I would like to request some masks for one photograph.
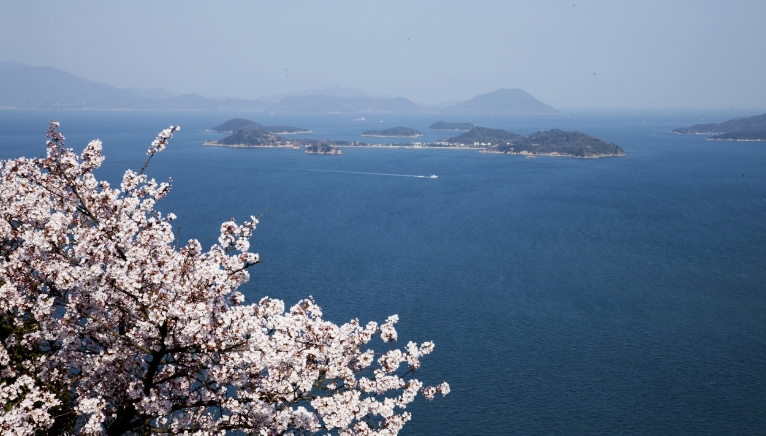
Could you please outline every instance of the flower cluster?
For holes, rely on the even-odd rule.
[[[173,132],[180,130],[180,126],[174,126],[172,125],[167,129],[162,130],[151,144],[147,152],[148,158],[146,162],[143,166],[139,173],[139,174],[143,174],[148,165],[152,158],[155,154],[164,150],[169,140],[169,139],[173,137]],[[59,127],[57,123],[55,127]]]
[[[169,183],[157,183],[142,173],[126,172],[118,190],[92,175],[102,162],[101,141],[91,141],[80,156],[64,146],[64,138],[51,123],[46,158],[0,161],[0,309],[9,329],[0,328],[0,432],[4,434],[32,434],[49,429],[63,416],[73,417],[70,432],[81,434],[185,433],[221,435],[231,431],[263,435],[334,433],[345,435],[395,435],[411,417],[405,410],[419,393],[430,399],[437,393],[448,394],[448,384],[428,387],[410,376],[420,367],[420,358],[433,350],[433,343],[408,343],[405,349],[376,354],[368,345],[376,335],[386,342],[397,341],[395,314],[380,326],[373,322],[363,325],[356,319],[339,326],[323,319],[321,310],[310,297],[287,309],[282,301],[265,297],[256,304],[245,304],[238,287],[249,279],[248,268],[260,262],[258,255],[249,251],[249,238],[259,221],[254,217],[240,225],[233,221],[222,223],[219,242],[206,252],[195,239],[177,248],[171,225],[173,214],[164,216],[153,207],[170,191]],[[149,157],[163,149],[177,126],[163,131],[148,150]]]
[[[169,139],[173,137],[172,133],[176,131],[180,130],[180,126],[171,126],[167,129],[165,129],[159,133],[156,139],[152,142],[150,147],[147,152],[147,155],[151,156],[152,155],[163,150],[167,144]]]

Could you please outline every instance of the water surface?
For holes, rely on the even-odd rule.
[[[731,118],[732,113],[578,113],[539,117],[450,117],[525,134],[544,129],[578,130],[620,145],[629,155],[623,158],[579,160],[569,158],[484,155],[468,150],[389,149],[343,149],[343,156],[317,156],[291,150],[203,147],[202,142],[224,136],[204,131],[236,115],[264,123],[311,128],[309,136],[361,141],[360,131],[401,125],[421,130],[425,142],[449,137],[454,133],[428,131],[428,125],[445,117],[417,116],[223,114],[184,112],[84,112],[0,111],[0,158],[44,154],[45,127],[52,116],[60,121],[69,146],[80,149],[92,138],[102,138],[107,159],[98,175],[117,184],[124,168],[140,169],[150,140],[168,124],[183,126],[166,151],[154,158],[147,173],[160,180],[172,177],[175,189],[158,207],[176,213],[182,239],[199,238],[206,247],[214,243],[221,222],[233,217],[240,221],[269,209],[251,242],[265,262],[252,270],[252,279],[243,289],[253,301],[267,295],[292,303],[311,294],[334,322],[380,320],[394,313],[400,314],[400,340],[436,341],[436,351],[426,358],[419,376],[429,382],[449,381],[453,393],[430,404],[422,398],[411,407],[414,418],[402,434],[764,434],[766,422],[766,143],[706,142],[703,136],[670,135],[670,128]],[[436,180],[359,173],[438,175]]]

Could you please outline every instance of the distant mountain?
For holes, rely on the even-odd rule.
[[[766,114],[745,118],[738,118],[719,123],[698,124],[687,128],[681,128],[673,129],[673,132],[684,134],[707,134],[712,135],[707,139],[714,140],[729,140],[752,141],[766,141]]]
[[[403,97],[392,98],[388,99],[361,97],[344,98],[340,97],[311,95],[312,96],[302,96],[286,97],[276,104],[270,106],[267,111],[276,112],[283,112],[326,113],[330,112],[349,113],[378,112],[401,113],[417,113],[425,111],[421,107]]]
[[[457,100],[450,100],[448,101],[437,103],[427,103],[417,102],[418,105],[427,108],[442,108],[452,106],[461,102]]]
[[[3,70],[19,68],[30,67],[30,65],[25,64],[14,61],[2,61],[4,62],[0,62],[0,70]]]
[[[520,89],[501,89],[495,91],[477,96],[468,101],[459,103],[441,109],[441,113],[466,113],[489,114],[559,114],[560,112],[536,99],[525,91]]]
[[[490,93],[481,95],[465,102],[460,102],[444,107],[431,106],[424,107],[402,97],[392,98],[346,97],[323,95],[289,96],[270,106],[266,110],[272,112],[303,112],[307,113],[322,112],[358,113],[371,112],[406,113],[438,113],[493,114],[559,114],[557,110],[541,102],[522,90],[518,89],[500,89]]]
[[[33,67],[15,63],[3,62],[0,66],[0,108],[43,109],[122,109],[149,110],[252,110],[261,110],[268,106],[267,103],[254,100],[237,100],[217,101],[206,98],[198,94],[191,94],[159,99],[142,96],[130,90],[117,88],[112,86],[78,77],[64,71],[49,67]]]
[[[430,130],[439,130],[462,131],[468,131],[475,127],[475,124],[467,122],[449,122],[439,121],[434,123],[430,126]]]
[[[345,98],[363,97],[372,98],[392,98],[389,96],[373,96],[364,91],[359,89],[342,87],[334,86],[336,87],[327,87],[322,89],[314,88],[299,91],[273,95],[258,98],[258,100],[270,103],[277,103],[286,97],[325,96],[331,96]]]
[[[445,103],[437,105],[419,105],[405,98],[374,97],[358,89],[336,87],[320,89],[312,89],[286,94],[267,97],[268,101],[239,99],[222,97],[210,98],[195,94],[176,96],[159,87],[151,90],[138,88],[122,89],[102,83],[81,78],[61,70],[49,67],[35,67],[12,61],[0,62],[0,108],[43,109],[113,109],[160,110],[249,111],[324,113],[394,113],[497,114],[555,114],[559,112],[520,89],[499,89],[493,92],[477,96],[467,102]]]
[[[144,89],[138,88],[132,87],[134,88],[128,88],[127,90],[139,96],[152,99],[162,99],[171,98],[176,95],[167,91],[160,87],[152,89]]]
[[[86,80],[57,69],[48,67],[32,67],[26,66],[0,70],[0,107],[49,109],[50,108],[112,108],[116,106],[123,108],[131,108],[140,106],[144,101],[152,101],[136,95],[126,90],[116,88],[102,83]]]
[[[412,138],[418,137],[422,136],[422,133],[414,129],[405,127],[394,127],[389,129],[381,130],[369,130],[362,133],[362,136],[383,137]]]

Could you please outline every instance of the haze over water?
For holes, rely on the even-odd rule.
[[[306,2],[300,4],[238,1],[209,3],[132,1],[128,3],[72,0],[63,8],[57,1],[41,0],[34,2],[4,2],[0,16],[0,60],[62,69],[75,75],[122,88],[162,89],[176,95],[193,93],[251,99],[308,89],[341,86],[361,89],[373,95],[403,96],[415,102],[434,103],[466,99],[500,88],[520,88],[557,109],[603,108],[765,108],[766,84],[762,79],[766,64],[762,46],[766,36],[766,2],[755,0],[696,0],[621,2],[598,0],[532,2],[487,0],[478,2],[422,0],[418,2],[391,0],[384,2],[335,1],[329,4]]]
[[[140,169],[146,148],[159,130],[172,123],[183,126],[165,151],[154,158],[147,173],[161,181],[172,176],[174,189],[158,208],[176,213],[182,241],[198,237],[205,247],[215,243],[220,223],[234,216],[239,221],[268,209],[251,243],[266,262],[254,268],[244,291],[253,302],[266,295],[292,303],[311,294],[333,322],[381,320],[393,313],[400,314],[399,340],[434,341],[437,349],[425,359],[418,375],[428,382],[449,381],[453,393],[428,404],[421,398],[412,407],[414,418],[401,434],[733,434],[760,434],[766,426],[766,254],[766,147],[761,143],[713,142],[700,135],[673,135],[668,130],[704,121],[725,121],[736,112],[578,113],[552,117],[473,117],[474,123],[524,134],[543,129],[577,130],[620,145],[628,154],[623,158],[580,160],[568,158],[484,155],[468,150],[388,149],[343,149],[343,156],[315,156],[292,150],[203,147],[202,142],[223,136],[205,131],[230,117],[213,113],[0,111],[0,158],[43,155],[46,123],[55,116],[70,146],[80,151],[91,138],[103,139],[106,162],[97,175],[117,184],[125,168]],[[354,115],[289,115],[237,114],[259,122],[310,128],[314,137],[353,140],[371,124],[362,125]],[[385,116],[385,126],[406,125],[424,132],[423,142],[448,137],[454,133],[427,131],[434,116]],[[385,174],[438,175],[437,179],[390,177]]]
[[[247,2],[116,1],[0,2],[0,69],[23,65],[57,68],[58,82],[19,72],[28,82],[0,81],[0,159],[44,155],[48,121],[59,120],[68,145],[79,151],[93,138],[103,139],[106,161],[96,175],[118,186],[125,169],[139,170],[158,131],[174,123],[182,126],[165,151],[153,158],[147,174],[161,181],[173,178],[173,190],[157,207],[176,214],[181,243],[197,237],[206,249],[216,242],[221,223],[234,217],[240,222],[267,210],[250,243],[265,262],[251,269],[251,280],[241,288],[253,303],[265,296],[283,299],[288,306],[311,294],[332,322],[383,320],[397,313],[400,344],[433,340],[437,345],[416,376],[428,384],[448,381],[452,393],[431,403],[419,397],[408,410],[414,416],[401,435],[766,435],[766,142],[713,142],[700,135],[674,135],[670,129],[766,113],[766,2],[757,0],[519,1]],[[577,131],[620,145],[628,156],[602,159],[489,155],[461,149],[342,148],[342,156],[308,155],[296,150],[205,147],[202,142],[226,136],[205,131],[235,116],[265,124],[309,128],[313,133],[291,137],[395,143],[414,140],[360,137],[362,131],[407,126],[424,133],[413,141],[434,142],[460,133],[428,130],[433,121],[467,121],[524,135],[545,129]],[[97,106],[124,93],[194,103],[202,95],[217,101],[253,99],[318,92],[380,97],[404,97],[424,107],[445,106],[502,88],[519,88],[564,113],[558,116],[323,114],[218,112],[16,110],[11,107],[134,108],[139,106]],[[170,106],[140,106],[192,109],[188,103]]]

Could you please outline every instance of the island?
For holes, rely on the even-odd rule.
[[[227,133],[232,134],[244,128],[253,128],[261,130],[268,133],[281,134],[311,133],[311,130],[287,126],[266,126],[250,120],[239,118],[233,118],[209,130],[211,131],[221,133]]]
[[[287,140],[276,134],[254,127],[244,127],[229,136],[218,141],[207,141],[204,145],[215,146],[257,148],[279,147],[297,149],[305,148],[307,154],[322,154],[341,155],[341,147],[422,148],[462,148],[475,149],[482,153],[523,155],[529,158],[536,156],[565,156],[579,158],[594,158],[626,155],[625,151],[616,145],[579,132],[567,132],[557,129],[537,132],[524,136],[504,130],[480,127],[475,127],[461,135],[431,143],[412,142],[408,143],[382,143],[372,144],[337,140],[304,138],[293,140]]]
[[[486,148],[481,152],[493,154],[513,154],[529,156],[565,156],[579,158],[592,158],[626,156],[625,151],[619,146],[579,132],[568,132],[557,129],[533,133],[525,136],[517,135],[513,137],[506,135],[497,136],[491,143],[487,143]],[[509,132],[505,132],[511,135],[516,135]]]
[[[737,118],[720,123],[697,124],[687,128],[679,128],[671,130],[675,133],[682,134],[702,134],[711,135],[706,139],[711,140],[752,141],[766,141],[766,114],[749,117]]]
[[[369,130],[362,133],[362,136],[383,137],[410,138],[413,138],[422,136],[422,133],[414,129],[403,127],[394,127],[389,129],[381,130]]]
[[[278,143],[283,141],[284,139],[273,133],[265,131],[257,127],[245,127],[238,130],[233,134],[216,142],[207,142],[206,145],[242,146],[242,147],[251,146],[277,146]]]
[[[306,153],[321,154],[342,154],[341,150],[336,148],[340,146],[349,147],[363,145],[362,143],[356,142],[327,140],[323,139],[302,139],[288,140],[276,134],[265,131],[257,127],[250,126],[239,129],[233,134],[217,141],[207,141],[203,145],[212,146],[234,147],[243,148],[274,148],[276,147],[297,149],[306,148]]]
[[[305,153],[310,154],[316,154],[337,155],[341,155],[343,151],[330,145],[326,143],[323,144],[315,144],[311,145],[306,148]]]
[[[439,121],[434,123],[430,126],[430,130],[438,130],[461,131],[468,131],[476,127],[474,124],[467,122],[449,122]]]

